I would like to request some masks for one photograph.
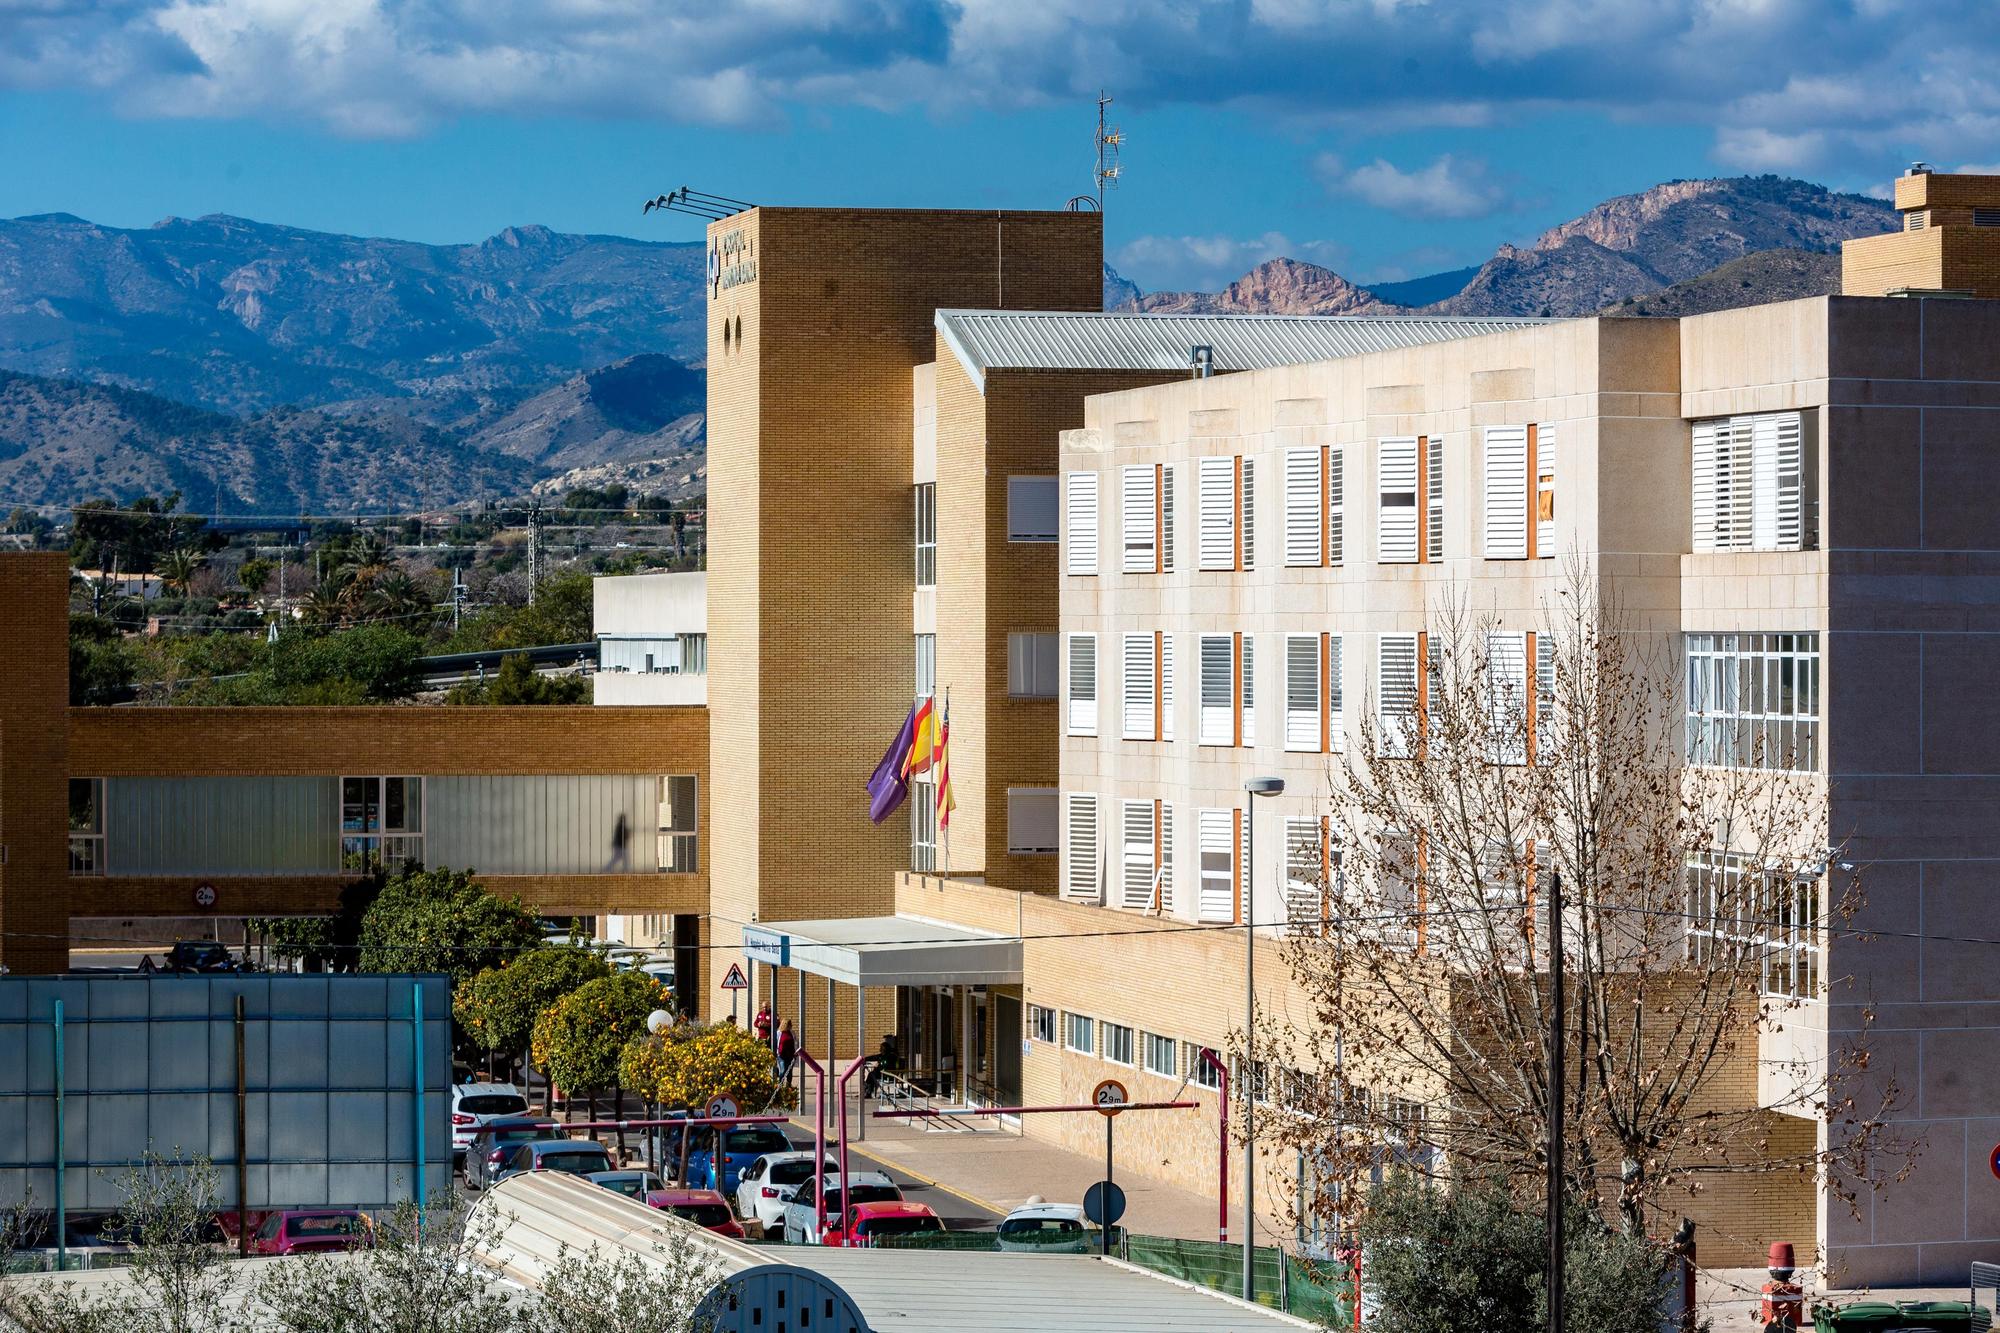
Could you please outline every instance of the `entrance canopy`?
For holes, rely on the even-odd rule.
[[[1023,980],[1023,952],[1021,939],[901,915],[891,916],[767,923],[744,928],[745,951],[751,962],[795,968],[845,984],[867,986],[983,985],[1017,984]]]

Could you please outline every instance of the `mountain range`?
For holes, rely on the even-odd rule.
[[[0,372],[0,457],[0,506],[179,488],[195,510],[317,512],[419,507],[613,480],[691,500],[704,489],[704,256],[701,244],[576,235],[518,225],[478,243],[446,246],[328,234],[219,215],[122,230],[59,214],[0,221]],[[1105,265],[1104,306],[1116,310],[1231,313],[1682,314],[1837,290],[1840,241],[1896,228],[1898,216],[1885,202],[1767,176],[1668,183],[1607,201],[1521,247],[1503,244],[1481,265],[1368,286],[1299,259],[1273,258],[1217,292],[1147,292]]]

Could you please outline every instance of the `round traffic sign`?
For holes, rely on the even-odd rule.
[[[1996,1178],[2000,1178],[2000,1145],[1996,1145],[1989,1155],[1989,1166]]]
[[[1091,1099],[1100,1112],[1107,1117],[1116,1116],[1129,1099],[1127,1091],[1123,1084],[1116,1080],[1106,1079],[1098,1084],[1093,1091]]]
[[[1126,1196],[1121,1187],[1110,1181],[1100,1181],[1091,1185],[1086,1192],[1083,1204],[1087,1219],[1101,1226],[1115,1225],[1124,1215],[1126,1207]]]
[[[711,1100],[706,1109],[707,1117],[713,1119],[729,1118],[737,1116],[739,1112],[738,1104],[731,1097],[721,1096]]]

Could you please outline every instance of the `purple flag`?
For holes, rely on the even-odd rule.
[[[907,794],[907,781],[901,776],[901,769],[912,742],[917,708],[913,705],[897,735],[865,786],[871,798],[870,813],[872,821],[878,825],[888,818],[905,801]]]

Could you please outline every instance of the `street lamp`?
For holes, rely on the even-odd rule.
[[[1248,778],[1243,788],[1251,798],[1246,809],[1245,902],[1246,1015],[1244,1076],[1240,1081],[1244,1089],[1243,1125],[1247,1144],[1243,1194],[1244,1217],[1243,1234],[1242,1299],[1254,1300],[1253,1264],[1254,1252],[1254,1198],[1255,1176],[1254,1136],[1255,1131],[1254,1104],[1259,1081],[1254,1060],[1255,993],[1254,988],[1254,830],[1255,798],[1277,796],[1285,790],[1285,781],[1275,776]]]

